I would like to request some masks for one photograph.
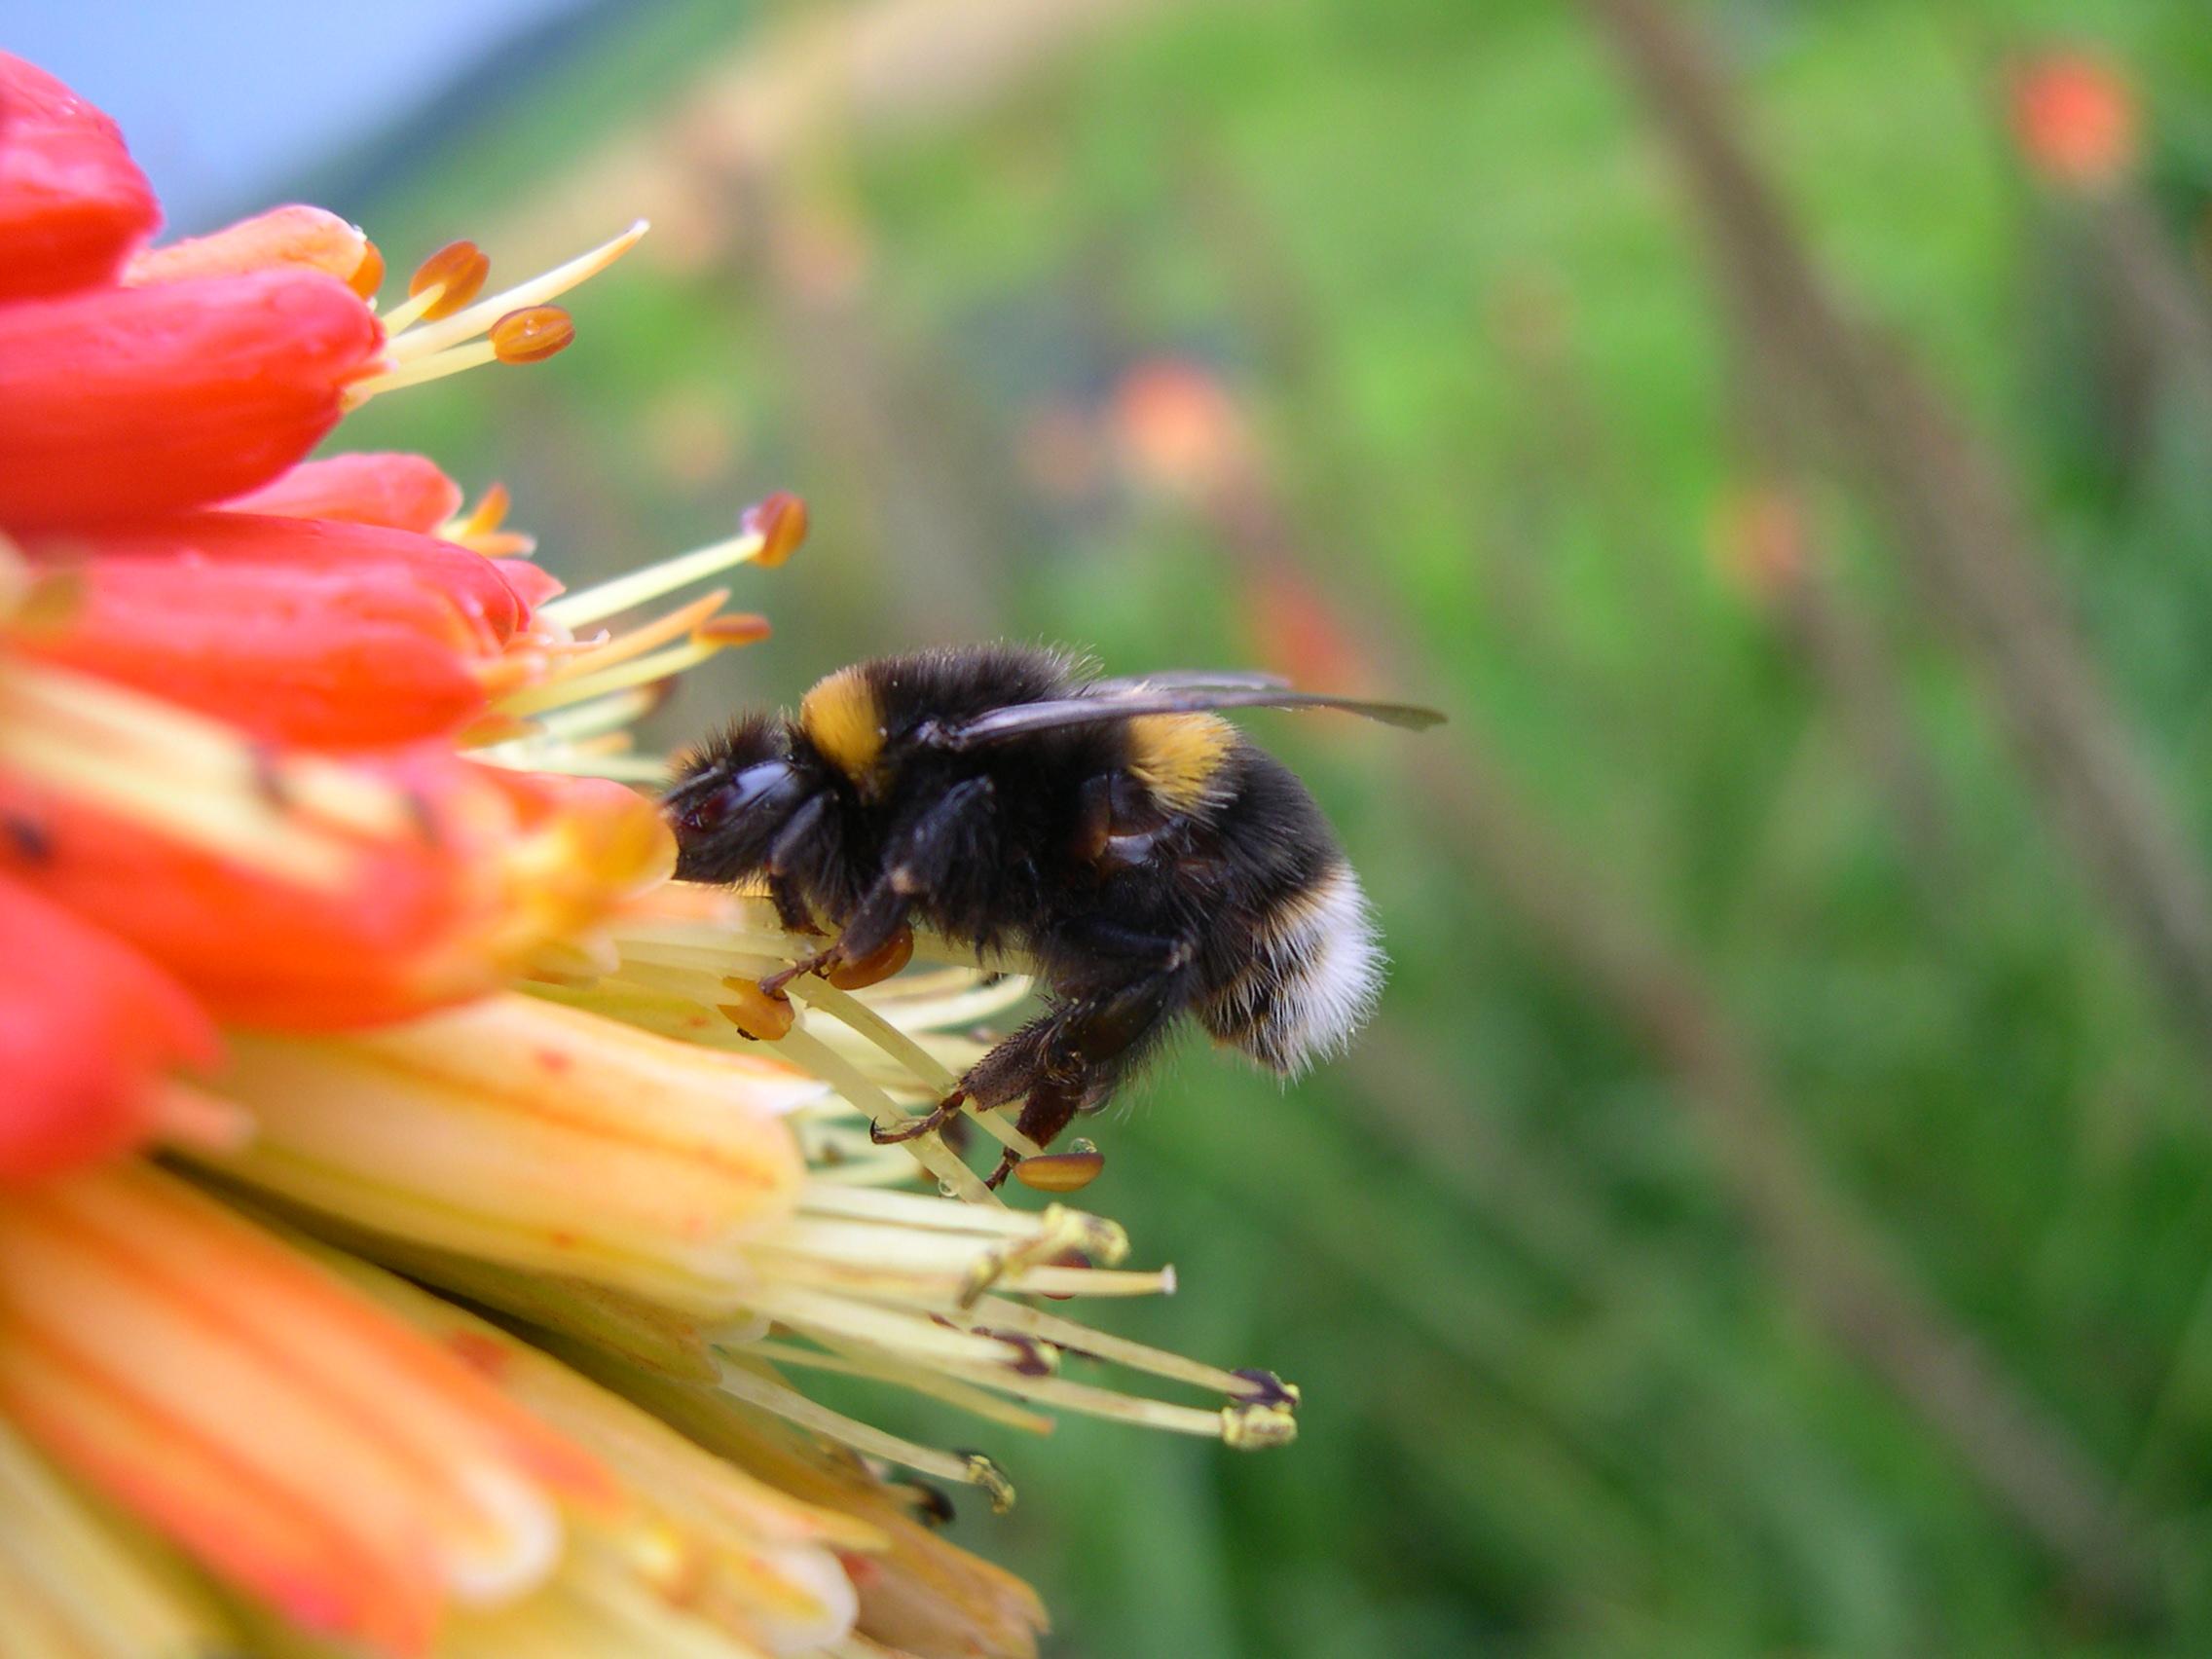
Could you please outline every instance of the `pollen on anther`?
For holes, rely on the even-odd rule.
[[[536,362],[558,353],[572,342],[575,332],[571,317],[564,308],[548,305],[526,308],[504,314],[492,325],[488,337],[498,361],[513,364]]]
[[[825,977],[830,985],[841,990],[857,990],[871,986],[891,977],[904,968],[912,957],[914,945],[911,930],[903,926],[882,945],[865,956],[842,962],[828,972]]]
[[[443,289],[422,313],[426,320],[440,319],[465,307],[483,289],[489,274],[489,257],[471,240],[460,240],[443,246],[425,258],[409,277],[409,297],[420,297],[435,285]]]
[[[1094,1150],[1045,1154],[1023,1159],[1014,1164],[1013,1172],[1016,1180],[1033,1190],[1056,1194],[1073,1193],[1088,1186],[1102,1172],[1105,1161],[1102,1154]]]
[[[744,1036],[757,1041],[774,1042],[788,1034],[795,1021],[796,1010],[789,999],[768,996],[754,981],[731,976],[721,980],[722,986],[732,1000],[717,1007]]]

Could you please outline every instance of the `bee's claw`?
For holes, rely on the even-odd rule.
[[[835,943],[812,956],[792,964],[760,979],[757,985],[763,995],[780,1000],[786,996],[786,987],[793,980],[808,975],[821,973],[827,968],[835,966],[840,957]]]
[[[955,1090],[924,1117],[890,1125],[872,1122],[869,1127],[870,1142],[879,1146],[903,1144],[941,1129],[958,1114],[967,1097],[963,1090]]]

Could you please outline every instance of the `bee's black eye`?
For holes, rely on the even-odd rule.
[[[787,805],[804,791],[793,767],[785,760],[769,760],[751,765],[716,787],[693,793],[689,788],[675,791],[668,801],[681,828],[695,832],[709,831],[772,800]]]

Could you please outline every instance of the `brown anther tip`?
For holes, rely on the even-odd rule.
[[[1233,1450],[1245,1451],[1267,1450],[1291,1444],[1298,1435],[1297,1419],[1287,1407],[1251,1402],[1227,1405],[1222,1411],[1224,1444]]]
[[[1016,1495],[1014,1489],[1002,1470],[987,1456],[973,1452],[961,1452],[972,1480],[987,1494],[993,1514],[1005,1514],[1014,1507]]]
[[[745,1036],[756,1041],[772,1042],[780,1040],[790,1032],[796,1018],[796,1009],[789,999],[769,996],[754,981],[731,976],[721,980],[722,987],[731,995],[731,1002],[717,1005],[719,1011]]]
[[[772,626],[766,617],[754,613],[732,613],[710,618],[693,630],[693,638],[703,643],[720,645],[742,645],[759,642],[771,636]]]
[[[911,929],[902,926],[883,945],[864,957],[840,962],[824,976],[832,987],[849,991],[868,987],[889,978],[904,968],[912,957],[914,944]]]
[[[1082,1249],[1070,1248],[1049,1258],[1039,1265],[1075,1270],[1090,1270],[1094,1264]],[[1074,1300],[1075,1292],[1037,1292],[1049,1300],[1065,1301]]]
[[[748,533],[760,535],[763,545],[754,561],[764,567],[779,567],[795,551],[805,538],[808,529],[808,512],[803,499],[792,493],[777,491],[746,510],[742,520],[742,529]]]
[[[490,327],[489,338],[498,360],[511,364],[533,363],[543,360],[566,349],[574,340],[575,328],[570,313],[559,306],[544,305],[525,308],[505,313]]]
[[[1302,1401],[1302,1391],[1294,1384],[1288,1383],[1272,1372],[1255,1368],[1239,1368],[1230,1374],[1253,1385],[1251,1391],[1243,1397],[1247,1404],[1278,1406],[1295,1412]]]
[[[896,1483],[906,1496],[918,1521],[933,1530],[950,1525],[957,1517],[953,1501],[941,1489],[930,1483],[914,1479]]]
[[[1018,1375],[1031,1378],[1045,1378],[1053,1375],[1056,1369],[1052,1348],[1026,1334],[993,1330],[985,1333],[1008,1345],[1015,1350],[1016,1357],[1010,1368]]]
[[[437,320],[461,310],[482,291],[489,275],[489,259],[475,243],[464,239],[447,244],[426,257],[410,276],[408,288],[410,299],[421,295],[434,285],[442,285],[443,292],[422,313],[426,320]]]
[[[1013,1172],[1016,1180],[1033,1190],[1049,1193],[1063,1194],[1079,1191],[1090,1184],[1102,1172],[1105,1161],[1102,1154],[1092,1150],[1043,1154],[1024,1159],[1015,1164]]]
[[[364,301],[373,299],[377,294],[386,276],[386,263],[381,251],[373,241],[364,239],[360,261],[349,279],[349,284],[354,293]]]

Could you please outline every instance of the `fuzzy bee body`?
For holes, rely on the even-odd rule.
[[[1227,705],[1342,706],[1415,724],[1432,716],[1289,692],[1262,677],[1188,676],[1140,681],[1096,681],[1057,652],[994,645],[865,662],[828,677],[806,695],[795,718],[747,717],[689,757],[666,803],[681,845],[679,875],[708,882],[765,881],[788,926],[838,928],[834,943],[792,972],[825,971],[879,950],[911,921],[980,951],[1013,947],[1037,963],[1048,1008],[976,1064],[942,1111],[1025,1098],[1019,1126],[1044,1145],[1079,1111],[1096,1109],[1185,1012],[1220,1042],[1285,1075],[1343,1045],[1374,1007],[1383,959],[1362,890],[1321,812],[1297,777],[1214,711]]]

